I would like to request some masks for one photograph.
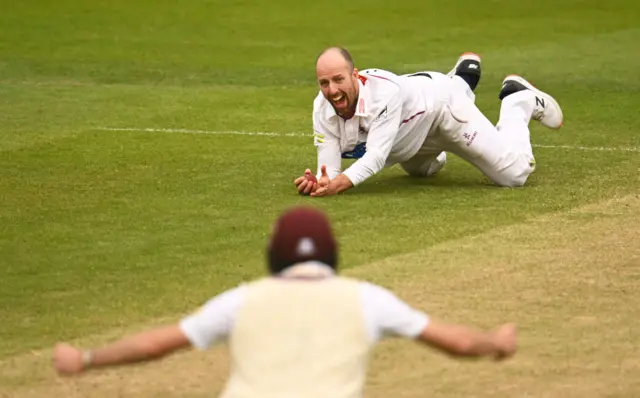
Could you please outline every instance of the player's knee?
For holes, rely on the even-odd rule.
[[[506,178],[495,181],[497,184],[503,187],[513,187],[511,188],[521,187],[525,185],[527,178],[528,177],[523,177],[525,178]]]
[[[516,164],[503,170],[494,180],[495,184],[505,187],[520,187],[524,186],[528,179],[529,175],[533,172],[534,168],[531,164],[521,165]]]
[[[405,172],[409,175],[413,177],[428,177],[434,175],[438,172],[445,166],[446,162],[446,154],[447,153],[443,152],[431,161],[427,162],[422,162],[421,164],[417,164],[414,162],[408,162],[401,164],[401,166]]]
[[[412,167],[401,163],[401,167],[409,176],[414,177],[426,177],[427,173],[420,168]]]

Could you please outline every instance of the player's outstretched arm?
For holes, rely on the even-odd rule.
[[[489,332],[478,331],[464,325],[448,324],[437,321],[430,320],[429,323],[418,337],[419,340],[430,346],[455,357],[491,357],[497,360],[505,359],[514,355],[517,349],[516,336],[516,327],[512,324],[504,324]]]
[[[81,373],[91,368],[105,367],[158,359],[180,349],[190,347],[191,343],[178,325],[174,325],[148,331],[127,337],[98,349],[90,350],[82,350],[65,343],[60,343],[55,346],[53,354],[53,362],[55,370],[62,375],[72,375]]]
[[[368,305],[370,322],[377,334],[381,336],[394,335],[413,339],[455,357],[477,357],[488,356],[497,359],[508,358],[516,353],[516,329],[514,324],[505,324],[489,332],[477,331],[467,326],[446,323],[435,320],[422,311],[413,308],[399,298],[392,292],[379,286],[368,283],[363,283],[364,300]]]

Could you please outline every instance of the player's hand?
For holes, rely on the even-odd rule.
[[[497,352],[493,359],[500,360],[507,359],[515,354],[517,350],[517,332],[515,324],[504,324],[493,331],[494,344],[497,346]]]
[[[326,165],[321,165],[321,175],[318,181],[316,190],[310,195],[316,197],[326,196],[336,193],[332,192],[330,183],[331,181],[329,177],[326,169]]]
[[[53,362],[55,370],[62,375],[73,375],[81,373],[84,369],[83,359],[83,355],[82,351],[68,344],[60,343],[55,346],[53,356]]]
[[[318,186],[321,187],[325,187],[329,185],[330,181],[331,181],[329,177],[326,169],[326,165],[322,165],[321,168],[321,175],[318,181]]]
[[[318,184],[315,175],[312,174],[310,169],[306,169],[304,175],[294,180],[294,184],[295,184],[299,193],[304,195],[308,195],[316,191]]]

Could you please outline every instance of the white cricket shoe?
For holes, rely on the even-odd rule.
[[[551,129],[558,129],[562,127],[563,123],[563,112],[557,101],[550,95],[538,89],[525,79],[517,75],[508,75],[503,81],[501,90],[499,94],[499,99],[502,100],[509,95],[524,90],[531,90],[535,95],[535,107],[531,118],[538,121],[543,125]]]

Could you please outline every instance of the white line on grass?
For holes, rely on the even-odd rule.
[[[312,137],[312,134],[299,132],[282,133],[274,132],[229,131],[216,131],[208,130],[186,129],[156,128],[138,128],[126,127],[122,128],[104,127],[100,127],[96,130],[103,131],[120,131],[143,132],[176,133],[202,134],[211,135],[235,135],[285,137]],[[628,152],[640,152],[640,148],[634,147],[590,147],[580,146],[558,145],[553,145],[533,144],[533,147],[549,149],[559,149],[589,151]]]
[[[236,135],[259,136],[286,136],[307,137],[311,137],[311,134],[294,132],[290,133],[266,132],[227,131],[214,131],[206,130],[184,129],[154,128],[122,128],[100,127],[96,130],[105,131],[121,131],[144,132],[178,133],[202,134],[213,135]]]
[[[611,151],[616,152],[614,151],[629,152],[640,152],[640,148],[632,147],[589,147],[579,146],[557,145],[551,145],[533,144],[533,147],[541,148],[562,149],[574,150],[593,151]]]

